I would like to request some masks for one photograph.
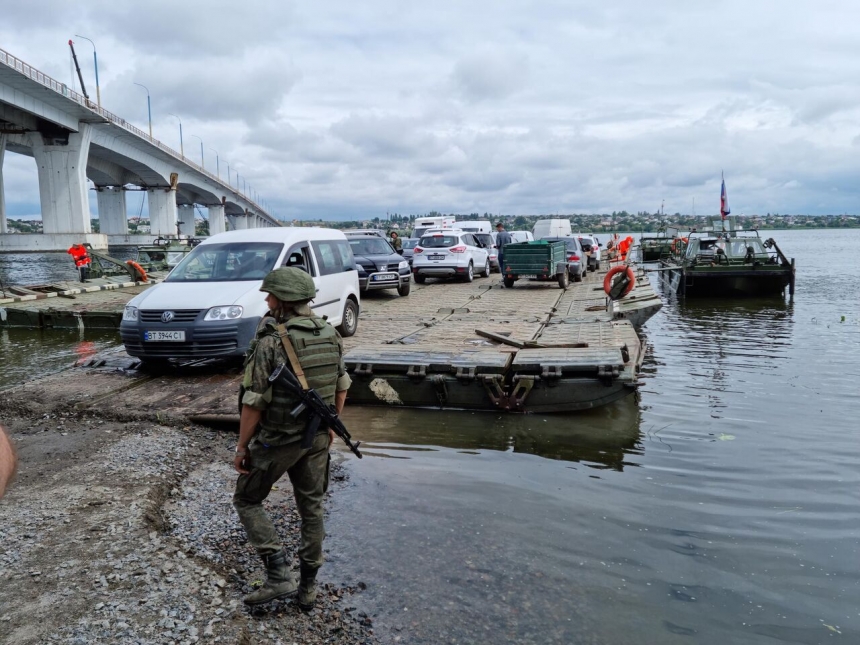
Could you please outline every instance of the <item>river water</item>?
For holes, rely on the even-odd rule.
[[[649,348],[640,395],[588,413],[554,416],[348,408],[344,417],[354,436],[364,441],[365,459],[346,458],[350,484],[337,494],[328,524],[326,579],[367,583],[368,589],[352,600],[371,615],[384,642],[427,643],[763,644],[860,642],[860,359],[860,266],[854,257],[860,230],[775,231],[780,247],[798,262],[797,291],[793,301],[680,301],[664,292],[665,308],[645,326]],[[62,367],[87,342],[103,348],[117,341],[109,336],[0,331],[0,384],[18,380],[26,363],[30,373]]]

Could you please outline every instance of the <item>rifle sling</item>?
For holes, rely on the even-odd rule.
[[[287,332],[286,324],[278,324],[277,329],[278,333],[292,369],[298,380],[302,388],[306,391],[310,389],[297,355]]]

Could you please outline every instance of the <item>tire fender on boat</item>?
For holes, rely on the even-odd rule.
[[[133,260],[126,260],[126,264],[130,266],[134,271],[142,282],[148,282],[148,277],[145,271],[138,263]]]
[[[622,298],[631,292],[635,286],[636,281],[634,271],[630,266],[624,265],[612,268],[606,275],[603,282],[603,288],[607,296],[611,296],[613,278],[617,275],[622,274],[626,274],[628,282],[623,292],[616,299]]]

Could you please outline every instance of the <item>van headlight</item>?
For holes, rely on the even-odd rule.
[[[241,317],[243,313],[243,307],[233,305],[235,306],[224,306],[214,307],[208,310],[203,321],[233,320]]]
[[[137,307],[126,305],[123,312],[122,320],[134,322],[138,321],[139,317],[139,312]]]
[[[401,270],[409,269],[409,265],[408,261],[404,260],[399,262],[398,269]]]

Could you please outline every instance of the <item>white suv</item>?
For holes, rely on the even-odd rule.
[[[575,235],[580,241],[587,257],[587,271],[594,271],[599,270],[601,254],[600,249],[600,244],[597,238],[593,235],[579,234],[580,235]]]
[[[490,273],[490,263],[488,250],[473,234],[459,230],[445,230],[431,231],[421,237],[414,250],[412,267],[416,284],[423,284],[427,277],[460,277],[466,282],[471,282],[475,273],[486,278]]]

